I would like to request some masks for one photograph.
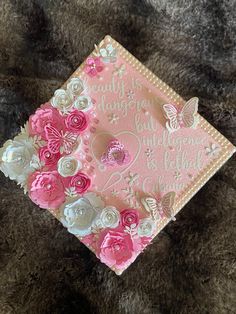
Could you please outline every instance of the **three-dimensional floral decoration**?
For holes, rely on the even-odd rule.
[[[146,246],[151,240],[156,230],[156,223],[148,216],[142,214],[143,218],[138,210],[130,208],[126,209],[118,209],[113,206],[106,205],[102,199],[97,193],[89,192],[80,197],[68,199],[60,208],[59,218],[63,225],[67,228],[69,232],[80,237],[83,243],[93,248],[100,259],[109,266],[118,269],[125,267],[132,262],[135,258]]]
[[[22,130],[21,134],[16,136],[13,140],[8,140],[0,151],[0,155],[1,161],[0,166],[5,175],[17,181],[29,195],[33,202],[34,202],[42,208],[53,209],[59,208],[66,199],[67,191],[72,190],[74,195],[82,195],[88,190],[91,185],[91,179],[86,173],[83,166],[84,162],[79,158],[79,154],[84,151],[83,139],[89,137],[89,126],[92,125],[92,121],[94,114],[93,102],[88,95],[84,94],[84,82],[79,78],[72,78],[68,83],[65,89],[56,90],[51,101],[40,106],[35,113],[30,116],[29,121]]]
[[[175,196],[175,192],[168,192],[158,199],[151,196],[141,197],[137,206],[130,202],[128,207],[119,205],[120,209],[106,202],[102,195],[102,190],[98,191],[92,181],[91,168],[88,164],[92,157],[88,155],[89,151],[89,138],[95,122],[95,101],[87,94],[87,90],[83,80],[77,77],[72,77],[65,87],[56,90],[50,102],[43,104],[31,116],[19,135],[12,140],[8,140],[0,150],[0,168],[4,174],[21,185],[34,203],[43,208],[52,210],[63,225],[71,233],[80,238],[83,243],[92,249],[100,260],[115,270],[124,270],[151,241],[157,232],[160,219],[175,219],[173,215],[173,208]],[[133,189],[139,182],[139,174],[128,171],[136,157],[131,155],[127,147],[121,141],[114,137],[108,142],[107,146],[99,156],[98,161],[103,164],[105,171],[112,171],[104,166],[116,167],[120,179],[124,173],[123,179],[126,185],[120,192],[127,191],[126,202],[134,193]],[[112,63],[113,73],[116,78],[120,80],[126,72],[125,64],[113,65],[117,60],[117,50],[109,43],[100,47],[96,47],[96,52],[88,58],[83,66],[84,75],[96,80],[102,71],[107,69],[108,63]],[[194,127],[197,122],[197,99],[195,98],[185,104],[184,108],[178,111],[175,106],[166,104],[163,108],[167,119],[166,125],[170,133],[184,127]],[[111,113],[108,117],[109,124],[118,124],[119,116]],[[145,153],[147,158],[151,158],[154,152],[148,147]],[[216,148],[212,146],[206,149],[207,154],[212,154],[216,152]],[[132,100],[135,94],[130,90],[127,97]],[[114,188],[111,193],[115,196],[118,192]],[[90,191],[95,189],[96,193]],[[123,171],[122,175],[119,171]]]

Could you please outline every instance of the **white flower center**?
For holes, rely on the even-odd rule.
[[[114,247],[115,251],[119,251],[120,249],[120,245],[119,244],[115,244]]]
[[[17,161],[17,162],[22,160],[22,156],[18,156],[20,157],[17,157],[16,156],[15,161]]]
[[[47,184],[46,187],[47,190],[50,190],[52,186],[51,184]]]
[[[82,209],[78,209],[77,208],[76,213],[81,216],[82,215],[84,214],[85,210],[84,208],[80,208]]]

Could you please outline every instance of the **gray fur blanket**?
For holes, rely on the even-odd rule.
[[[29,200],[15,184],[0,174],[0,314],[43,313],[112,313],[147,314],[154,313],[223,314],[236,312],[236,286],[235,281],[236,249],[235,245],[236,231],[235,225],[236,191],[235,156],[201,189],[177,216],[177,221],[168,225],[159,235],[154,242],[120,278],[97,260],[95,256],[46,211],[40,209]],[[236,4],[234,0],[71,0],[0,0],[0,144],[17,133],[20,127],[37,107],[51,97],[54,90],[60,86],[84,59],[93,48],[106,34],[110,34],[162,79],[186,99],[197,95],[200,99],[200,113],[232,142],[236,144],[236,38]]]

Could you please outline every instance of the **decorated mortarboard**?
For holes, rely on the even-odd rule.
[[[235,147],[197,112],[199,103],[197,96],[185,101],[175,92],[150,71],[117,42],[107,35],[60,89],[56,90],[50,101],[40,106],[14,139],[6,142],[0,150],[0,168],[7,177],[16,181],[40,208],[49,210],[63,225],[71,233],[95,253],[97,257],[119,275],[124,271],[151,242],[156,235],[173,219],[180,210],[209,179],[234,153]]]

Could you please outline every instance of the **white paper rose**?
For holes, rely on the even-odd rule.
[[[9,140],[5,142],[4,146],[0,150],[0,168],[5,175],[5,176],[11,178],[9,179],[16,180],[23,187],[26,183],[28,175],[36,169],[40,167],[39,159],[35,148],[33,144],[33,139],[26,134],[19,134],[13,140]]]
[[[100,214],[99,220],[103,228],[116,228],[119,224],[120,218],[120,214],[118,210],[114,207],[113,206],[109,206],[104,208]]]
[[[70,91],[67,91],[63,89],[59,89],[55,91],[54,96],[51,101],[52,106],[56,108],[63,113],[67,113],[72,109],[73,101],[73,96]]]
[[[90,97],[88,96],[79,96],[76,100],[74,104],[74,106],[77,110],[86,112],[86,111],[90,110],[93,104],[92,105],[92,101]]]
[[[59,218],[63,225],[67,228],[70,233],[80,236],[85,236],[91,234],[94,223],[97,217],[99,212],[104,205],[100,197],[93,193],[87,193],[82,197],[64,204],[61,206],[60,213],[61,217]]]
[[[82,165],[80,161],[74,157],[70,156],[66,156],[60,158],[57,165],[58,169],[58,172],[61,176],[66,177],[75,175],[82,167]]]
[[[77,96],[81,94],[83,92],[84,88],[83,81],[79,78],[72,78],[68,84],[67,85],[67,90],[69,90],[73,95]]]
[[[143,218],[145,219],[141,219],[138,226],[138,235],[141,237],[145,236],[147,237],[151,237],[153,234],[155,230],[155,224],[153,220],[149,218]]]

